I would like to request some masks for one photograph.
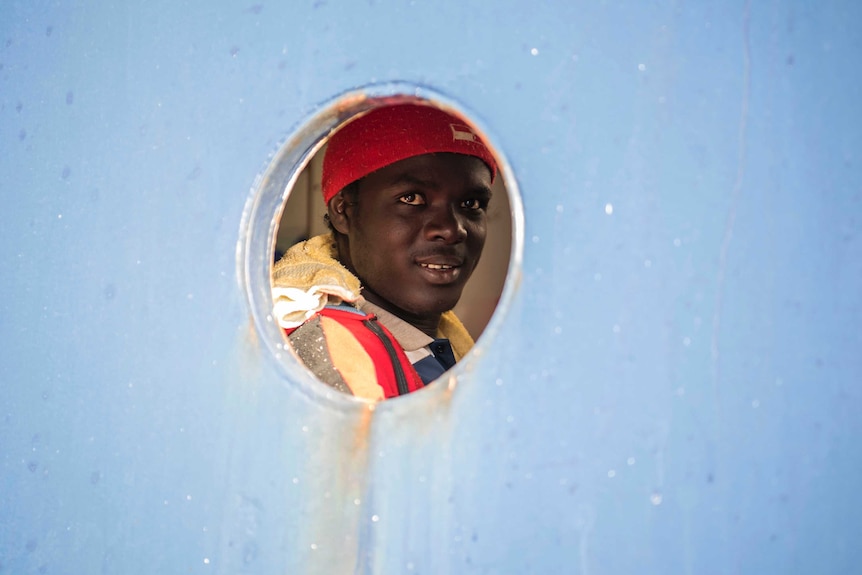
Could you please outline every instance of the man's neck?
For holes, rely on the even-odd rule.
[[[432,316],[416,316],[392,304],[379,296],[368,288],[362,288],[362,296],[369,302],[389,312],[415,327],[427,335],[433,338],[437,337],[438,328],[440,320],[440,314],[436,314]]]

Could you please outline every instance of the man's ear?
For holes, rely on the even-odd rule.
[[[342,234],[347,235],[349,230],[349,222],[346,210],[348,203],[343,195],[343,191],[339,191],[330,201],[327,207],[328,215],[330,221],[335,230]]]

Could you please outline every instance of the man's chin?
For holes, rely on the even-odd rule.
[[[438,298],[428,302],[424,305],[418,307],[423,310],[425,315],[440,315],[453,309],[457,304],[461,296],[461,290],[457,290],[457,294],[441,298]]]
[[[403,291],[390,299],[373,292],[364,294],[369,301],[394,313],[407,321],[438,316],[453,309],[461,297],[463,285],[432,286],[424,285],[415,286],[411,287],[405,287]],[[414,296],[409,299],[400,298],[396,296],[409,295]]]

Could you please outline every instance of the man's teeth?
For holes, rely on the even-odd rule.
[[[423,267],[434,270],[445,270],[452,269],[456,266],[447,265],[431,264],[421,264]]]

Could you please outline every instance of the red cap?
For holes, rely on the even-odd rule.
[[[493,156],[478,135],[461,119],[435,107],[416,104],[401,104],[377,108],[347,124],[332,136],[329,141],[322,168],[322,190],[324,201],[328,204],[332,197],[349,184],[377,170],[404,159],[428,153],[449,152],[475,156],[484,161],[491,171],[491,180],[495,177],[496,166]]]

